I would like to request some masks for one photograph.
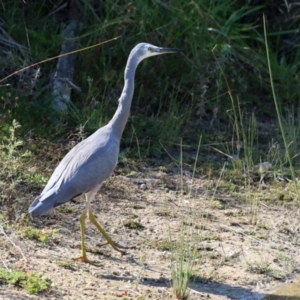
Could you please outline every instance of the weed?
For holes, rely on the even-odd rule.
[[[189,294],[188,287],[189,282],[192,275],[192,271],[194,263],[195,251],[190,244],[184,243],[182,239],[181,242],[177,243],[177,247],[171,249],[171,270],[172,284],[173,294],[176,299],[184,300],[188,299]]]
[[[27,290],[28,293],[33,294],[37,294],[44,291],[48,290],[51,286],[51,284],[49,280],[44,278],[42,275],[34,273],[26,273],[22,271],[14,270],[9,270],[4,268],[0,268],[0,279],[8,284],[19,286],[20,286]]]
[[[223,205],[222,201],[216,200],[214,200],[210,202],[210,207],[214,209],[218,209],[219,210],[224,209],[224,203]]]
[[[131,229],[143,228],[143,225],[137,220],[132,219],[128,219],[123,221],[123,225],[128,228]]]
[[[21,199],[19,190],[20,190],[22,180],[22,176],[19,169],[23,162],[24,158],[28,158],[30,155],[30,151],[20,151],[20,147],[23,145],[23,141],[16,137],[16,132],[20,127],[19,123],[13,119],[12,125],[8,127],[8,133],[2,137],[2,143],[0,143],[0,151],[1,171],[0,188],[5,192],[0,198],[0,202],[6,212],[6,216],[10,221],[15,220],[24,208],[24,204],[18,199]]]
[[[60,232],[59,231],[58,229],[48,230],[40,229],[29,226],[19,226],[19,228],[17,232],[23,237],[30,239],[36,240],[40,242],[45,243],[56,233]]]
[[[168,173],[169,171],[167,167],[165,166],[160,166],[158,167],[159,171],[160,171],[164,173]]]
[[[172,285],[173,295],[175,299],[184,300],[188,299],[189,294],[188,285],[189,284],[195,262],[196,262],[197,248],[194,243],[195,239],[195,234],[194,229],[198,226],[194,225],[195,223],[195,219],[199,217],[196,215],[196,211],[193,206],[194,202],[192,198],[191,205],[191,213],[188,217],[181,220],[180,233],[175,243],[172,242],[172,238],[171,233],[169,227],[169,241],[171,244],[171,269]],[[181,139],[180,148],[180,190],[182,194],[183,188],[183,154],[182,141]],[[196,155],[194,162],[192,177],[192,182],[193,184],[199,154],[202,137],[200,137],[197,150]],[[187,189],[191,192],[191,187]]]

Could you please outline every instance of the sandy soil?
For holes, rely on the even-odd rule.
[[[190,286],[190,299],[209,299],[213,300],[230,299],[260,299],[299,271],[300,249],[299,208],[290,209],[261,202],[257,207],[251,207],[241,199],[223,194],[214,193],[215,182],[202,178],[192,180],[188,172],[184,174],[183,182],[185,193],[177,192],[182,184],[181,176],[175,172],[166,173],[145,167],[145,173],[135,173],[133,177],[114,176],[105,183],[93,203],[93,210],[96,217],[111,235],[114,240],[132,247],[124,256],[107,246],[99,247],[103,239],[91,224],[87,221],[86,243],[90,251],[87,256],[99,264],[97,267],[70,259],[80,255],[79,216],[84,207],[83,198],[78,198],[67,206],[72,212],[57,209],[45,216],[30,222],[33,226],[50,231],[55,228],[60,229],[50,240],[44,243],[20,237],[13,229],[4,226],[0,244],[0,262],[8,268],[17,268],[30,272],[40,273],[51,280],[53,286],[48,292],[37,295],[30,295],[20,288],[0,283],[0,299],[165,299],[172,299],[171,267],[170,258],[172,253],[167,246],[171,236],[173,244],[179,243],[193,244],[196,251],[194,261],[193,276]],[[137,220],[141,227],[133,229],[123,226],[123,220]],[[270,193],[270,187],[265,186],[261,193]],[[140,181],[136,179],[147,178],[151,180]],[[257,222],[251,222],[256,215]],[[193,231],[191,240],[188,236]]]

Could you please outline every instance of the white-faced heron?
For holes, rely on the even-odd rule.
[[[142,60],[148,57],[169,53],[180,52],[180,49],[158,47],[147,43],[140,43],[133,48],[128,58],[124,76],[125,84],[121,95],[119,101],[118,107],[113,117],[108,124],[100,128],[93,134],[72,148],[59,164],[55,170],[41,194],[33,202],[29,208],[29,212],[32,217],[38,217],[52,209],[65,203],[82,194],[85,194],[86,200],[86,208],[83,212],[80,218],[81,240],[81,255],[78,259],[91,263],[87,258],[84,240],[85,222],[87,217],[96,227],[111,246],[116,250],[122,253],[127,248],[113,241],[96,220],[92,212],[91,206],[91,202],[100,188],[102,183],[111,175],[117,164],[120,145],[120,140],[129,116],[132,99],[134,91],[134,84],[135,72],[138,65]]]

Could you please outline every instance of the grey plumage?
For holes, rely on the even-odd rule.
[[[87,202],[87,206],[80,219],[82,244],[82,255],[80,259],[89,263],[85,253],[84,238],[84,226],[85,218],[88,217],[103,235],[109,244],[117,250],[123,252],[118,248],[125,248],[112,241],[106,233],[95,220],[90,209],[90,203],[99,189],[103,181],[107,179],[112,173],[116,166],[118,158],[121,137],[125,127],[130,111],[131,103],[134,91],[134,80],[136,68],[141,61],[146,58],[152,56],[167,53],[172,53],[182,51],[178,49],[156,47],[146,43],[140,43],[133,48],[128,58],[124,75],[124,87],[121,95],[119,99],[119,105],[113,117],[109,123],[75,146],[62,160],[55,170],[41,194],[33,202],[29,208],[29,212],[32,217],[37,217],[58,206],[69,201],[78,195],[85,194]]]
[[[79,195],[87,193],[101,183],[111,175],[117,163],[120,141],[113,133],[111,126],[108,124],[98,130],[92,135],[75,146],[63,159],[55,170],[40,196],[36,198],[30,207],[29,212],[32,217],[37,217],[45,213],[51,209],[67,202]]]

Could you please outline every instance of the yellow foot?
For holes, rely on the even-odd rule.
[[[114,249],[124,255],[125,253],[126,255],[126,251],[124,250],[120,250],[123,249],[128,249],[131,247],[128,247],[120,245],[117,243],[113,241],[109,242],[107,242],[100,244],[97,245],[97,247],[101,247],[107,245],[111,245],[113,248]]]
[[[85,256],[79,256],[81,257],[74,258],[71,260],[78,261],[76,260],[86,263],[88,263],[95,266],[99,266],[101,265],[97,263],[90,260]]]

